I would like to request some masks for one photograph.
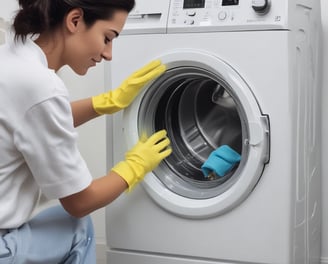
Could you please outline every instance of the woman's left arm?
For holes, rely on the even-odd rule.
[[[71,102],[72,114],[73,114],[74,126],[75,127],[79,126],[86,122],[99,116],[100,116],[94,109],[92,103],[92,99],[90,98],[85,98],[87,99],[82,99],[77,101]]]
[[[166,66],[162,64],[160,60],[154,60],[134,73],[128,78],[117,88],[101,94],[94,96],[90,98],[84,99],[77,101],[71,103],[72,113],[73,113],[74,125],[76,127],[90,120],[103,114],[112,114],[116,112],[129,106],[134,99],[139,93],[141,91],[145,84],[161,75],[166,70]]]

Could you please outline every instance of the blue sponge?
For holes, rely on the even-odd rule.
[[[210,173],[214,172],[217,175],[222,177],[223,176],[227,173],[233,168],[235,164],[241,160],[241,158],[240,154],[227,145],[222,145],[214,151],[212,152],[208,158],[201,167],[202,171],[206,178],[207,177],[208,177]]]

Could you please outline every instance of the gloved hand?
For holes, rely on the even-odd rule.
[[[120,162],[111,169],[118,174],[128,183],[129,187],[129,191],[131,191],[135,185],[143,179],[146,174],[154,169],[158,166],[161,161],[171,154],[172,150],[169,146],[171,141],[167,137],[167,133],[164,129],[153,134],[150,138],[141,138],[137,144],[129,151],[125,155],[126,160]]]
[[[120,110],[128,106],[134,99],[138,94],[145,84],[152,80],[160,75],[165,72],[166,66],[162,64],[160,60],[154,60],[134,73],[129,77],[117,88],[108,92],[92,97],[92,102],[94,110],[99,114],[111,114]]]

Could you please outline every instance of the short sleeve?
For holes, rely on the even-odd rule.
[[[50,199],[56,199],[68,196],[83,190],[91,183],[92,177],[77,147],[77,133],[73,125],[72,113],[68,98],[64,96],[58,96],[46,100],[32,107],[26,113],[14,136],[14,142],[17,148],[22,154],[34,178],[44,195]]]

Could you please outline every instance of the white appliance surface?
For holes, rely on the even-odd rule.
[[[320,10],[320,1],[276,0],[267,1],[209,0],[162,0],[152,4],[145,0],[137,0],[137,5],[130,15],[122,35],[114,43],[114,57],[108,68],[112,80],[111,87],[117,87],[125,77],[151,60],[160,59],[167,65],[166,73],[146,86],[130,107],[107,120],[114,128],[108,135],[109,167],[124,158],[124,153],[135,144],[142,132],[152,133],[161,128],[167,128],[174,152],[155,170],[147,175],[142,183],[131,192],[123,195],[106,209],[107,247],[107,264],[191,264],[230,263],[295,264],[320,263],[320,225],[321,213],[320,190]],[[226,178],[209,181],[201,178],[198,165],[205,160],[208,154],[222,143],[230,142],[241,154],[241,162]]]

